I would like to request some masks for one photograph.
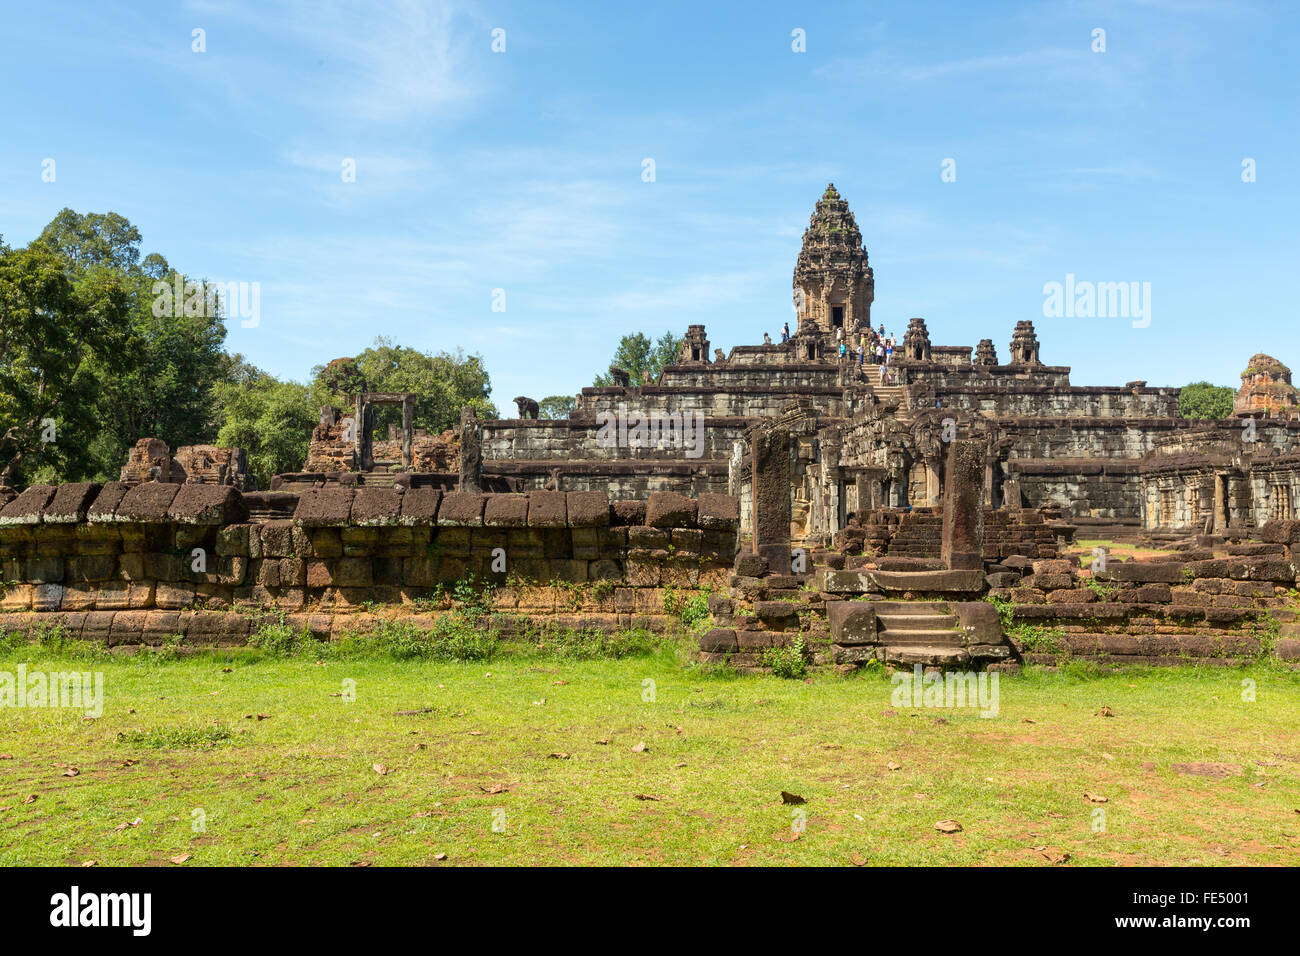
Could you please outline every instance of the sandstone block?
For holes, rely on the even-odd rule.
[[[565,492],[547,491],[534,491],[529,494],[528,523],[530,527],[543,528],[563,528],[567,526],[567,513],[566,496]]]
[[[443,492],[437,489],[419,488],[409,488],[402,496],[400,516],[399,520],[402,525],[413,526],[431,526],[435,524]]]
[[[863,601],[829,601],[826,605],[826,613],[832,640],[838,645],[860,645],[877,643],[877,632],[876,611],[871,603]]]
[[[293,522],[305,528],[340,526],[345,525],[349,522],[354,491],[351,487],[330,486],[329,487],[308,489],[301,494],[294,513]]]
[[[49,504],[44,509],[42,519],[44,524],[54,524],[61,523],[74,524],[85,521],[90,507],[102,489],[102,485],[94,482],[59,484]]]
[[[520,494],[495,494],[487,496],[483,518],[483,524],[488,527],[497,528],[519,528],[526,527],[528,523],[529,496]]]
[[[18,525],[41,524],[42,514],[54,497],[57,489],[53,484],[38,484],[30,486],[6,504],[0,510],[0,527]]]
[[[438,510],[437,523],[440,527],[481,527],[483,523],[483,515],[486,501],[484,495],[470,492],[454,492],[444,496]]]
[[[739,527],[740,518],[739,509],[739,500],[733,496],[714,493],[701,493],[698,502],[698,520],[700,528],[709,529],[734,529]]]
[[[137,485],[129,490],[122,499],[115,512],[115,520],[119,522],[130,522],[144,524],[158,524],[169,520],[168,512],[172,502],[182,487],[178,484],[150,481]]]
[[[646,508],[646,525],[658,528],[686,528],[695,527],[697,514],[697,502],[682,495],[671,492],[655,492],[650,495]]]
[[[193,483],[188,483],[180,486],[167,511],[167,518],[181,524],[210,525],[221,525],[244,519],[241,496],[237,490],[229,486]]]
[[[372,487],[363,487],[357,489],[353,498],[350,514],[351,523],[361,526],[373,527],[398,525],[400,519],[404,496],[396,488]]]
[[[709,653],[723,654],[733,652],[739,649],[736,630],[717,628],[710,630],[701,636],[699,644],[700,650]]]
[[[616,526],[632,526],[646,524],[646,503],[642,501],[616,501],[611,504],[611,523]]]
[[[129,490],[129,486],[122,482],[109,482],[104,484],[87,511],[87,520],[93,523],[114,521],[117,508]]]
[[[609,502],[605,493],[597,491],[567,492],[567,514],[569,526],[573,528],[591,528],[609,526],[611,519]]]

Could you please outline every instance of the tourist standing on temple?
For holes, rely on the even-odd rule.
[[[781,336],[781,340],[783,344],[788,342],[790,337],[788,321],[783,324]]]

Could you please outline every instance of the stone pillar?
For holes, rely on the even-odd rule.
[[[878,490],[878,484],[865,475],[860,474],[855,477],[856,495],[856,508],[855,513],[860,516],[878,507],[875,501]],[[875,494],[873,494],[873,484],[875,488]]]
[[[402,408],[401,449],[403,470],[410,471],[413,460],[412,450],[413,428],[413,399],[410,395],[403,397]]]
[[[1019,479],[1012,478],[1008,478],[1003,481],[1003,507],[1015,510],[1019,510],[1022,507],[1021,502],[1021,488]]]
[[[371,445],[372,437],[371,433],[372,423],[367,420],[371,413],[369,403],[365,400],[364,393],[357,395],[355,410],[354,443],[354,456],[357,470],[367,471],[373,468]]]
[[[1227,476],[1222,474],[1215,474],[1214,479],[1213,492],[1214,496],[1213,507],[1213,525],[1214,533],[1221,534],[1227,529],[1229,522],[1227,507]]]
[[[983,507],[986,444],[981,440],[959,439],[950,444],[946,470],[946,486],[943,497],[942,559],[950,569],[979,569],[983,567],[984,512]]]
[[[754,521],[753,545],[755,553],[765,556],[772,571],[785,571],[789,566],[790,557],[792,509],[791,500],[792,486],[791,435],[784,428],[758,431],[751,437],[751,481]]]
[[[742,439],[733,442],[731,457],[728,462],[728,495],[739,498],[741,494],[741,473],[745,457],[745,443]]]
[[[925,464],[926,484],[926,498],[928,507],[937,507],[940,503],[940,496],[941,490],[939,469],[937,460],[927,460]]]
[[[482,488],[482,457],[480,425],[472,408],[465,407],[461,409],[460,440],[460,469],[458,491],[465,492],[480,492]]]

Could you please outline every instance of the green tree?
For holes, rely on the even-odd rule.
[[[374,392],[409,392],[415,395],[413,426],[437,433],[458,424],[462,407],[473,407],[480,418],[497,418],[499,412],[490,400],[491,384],[481,356],[465,355],[462,351],[431,353],[400,345],[381,335],[373,345],[356,356],[353,362],[367,389]],[[339,382],[355,382],[351,373],[340,376],[340,367],[326,365],[313,368],[312,393],[318,405],[329,404],[346,407],[352,398],[336,390]],[[377,431],[389,423],[400,421],[400,408],[380,408],[375,421]]]
[[[77,278],[102,270],[115,276],[129,295],[130,320],[119,346],[113,353],[93,355],[87,368],[93,373],[97,427],[86,449],[94,464],[90,471],[96,478],[115,478],[130,446],[141,437],[159,437],[172,447],[214,440],[217,411],[213,404],[213,386],[223,377],[228,361],[222,350],[225,328],[219,298],[206,296],[206,284],[196,282],[195,309],[173,301],[170,290],[191,280],[173,270],[161,254],[140,255],[140,231],[119,214],[79,214],[65,207],[42,232],[41,240],[57,251]]]
[[[65,206],[42,231],[40,239],[62,256],[74,271],[82,272],[96,265],[121,273],[133,274],[140,271],[141,263],[139,248],[141,236],[137,228],[122,216],[113,212],[80,214]]]
[[[539,417],[543,419],[567,419],[575,406],[575,396],[561,395],[552,395],[539,400]]]
[[[666,331],[654,344],[645,333],[634,333],[622,336],[610,364],[628,372],[632,386],[653,384],[665,366],[673,364],[677,360],[683,338]],[[613,377],[607,373],[597,374],[593,382],[597,386],[609,387],[615,384]]]
[[[1215,386],[1208,382],[1202,381],[1189,384],[1182,388],[1179,395],[1179,411],[1184,418],[1195,419],[1223,419],[1231,416],[1236,392],[1231,387]]]
[[[24,249],[12,250],[0,241],[0,483],[15,484],[24,479],[62,477],[69,481],[94,472],[94,462],[89,449],[96,432],[96,363],[109,367],[123,361],[122,347],[129,334],[130,294],[115,269],[95,263],[75,271],[53,245],[38,239]]]
[[[246,451],[249,469],[256,477],[260,487],[267,488],[274,474],[301,470],[306,460],[311,434],[318,421],[318,407],[313,401],[310,387],[300,383],[280,380],[245,362],[240,355],[229,356],[226,378],[214,387],[214,397],[221,415],[217,441],[220,445],[241,447]]]

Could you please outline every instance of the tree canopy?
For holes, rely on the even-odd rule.
[[[465,355],[462,351],[430,353],[395,344],[391,339],[379,336],[371,347],[358,354],[349,365],[332,363],[312,369],[312,393],[318,405],[331,404],[346,408],[354,401],[357,388],[363,384],[366,390],[377,392],[409,392],[415,395],[413,426],[436,434],[458,424],[462,407],[469,406],[482,418],[498,418],[496,407],[490,400],[490,380],[480,355]],[[377,410],[376,427],[400,419],[400,409],[381,408]]]
[[[157,436],[174,446],[210,441],[216,436],[216,413],[211,390],[223,373],[225,328],[218,299],[207,300],[197,314],[185,314],[189,309],[160,309],[153,287],[160,282],[170,287],[192,281],[174,271],[160,254],[141,255],[139,230],[119,214],[79,214],[65,207],[28,249],[47,249],[59,261],[75,288],[88,291],[108,281],[123,299],[124,311],[115,323],[111,343],[90,340],[78,378],[57,373],[73,390],[59,405],[64,434],[78,445],[75,454],[63,454],[56,470],[64,479],[116,477],[129,447],[141,436]]]
[[[539,417],[543,419],[567,419],[575,406],[575,397],[570,395],[552,395],[539,400]]]
[[[223,350],[225,327],[222,302],[206,282],[189,279],[158,253],[142,254],[140,230],[117,212],[81,214],[64,208],[26,248],[12,249],[0,239],[0,484],[117,478],[130,447],[141,437],[159,437],[171,447],[215,442],[246,449],[250,469],[264,486],[273,474],[302,468],[320,404],[350,405],[358,389],[416,394],[414,426],[438,433],[458,422],[461,407],[469,405],[482,417],[498,417],[482,357],[456,352],[426,353],[382,338],[352,359],[313,369],[308,383],[284,381]],[[376,422],[380,427],[399,412],[384,409]],[[184,288],[184,305],[169,290]]]
[[[623,335],[610,363],[628,372],[631,384],[635,386],[653,384],[664,367],[674,363],[678,356],[683,338],[666,331],[655,343],[645,334],[641,332]],[[612,376],[605,372],[596,375],[594,381],[595,386],[611,386],[615,384]]]
[[[1232,415],[1236,391],[1230,387],[1213,385],[1205,381],[1188,384],[1182,388],[1179,395],[1179,411],[1184,418],[1195,419],[1223,419]]]
[[[240,447],[246,450],[249,469],[256,477],[260,487],[268,487],[270,478],[277,474],[301,469],[306,459],[312,431],[317,422],[318,407],[313,403],[310,387],[297,382],[284,382],[245,362],[241,355],[229,356],[227,375],[214,388],[214,397],[222,412],[222,423],[216,439],[219,445]]]
[[[130,290],[114,270],[95,263],[79,268],[46,242],[38,240],[18,251],[0,244],[0,483],[13,483],[26,476],[83,475],[95,469],[90,446],[96,435],[98,368],[121,367],[124,344],[129,340]]]

